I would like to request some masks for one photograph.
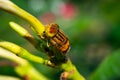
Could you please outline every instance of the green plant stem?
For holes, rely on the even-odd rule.
[[[36,46],[41,42],[39,41],[35,38],[25,29],[20,25],[14,22],[9,22],[10,27],[20,35],[20,36],[24,38],[32,44],[32,45]]]
[[[46,60],[40,57],[33,55],[26,50],[19,46],[10,42],[5,41],[1,41],[0,43],[0,47],[4,48],[10,51],[18,56],[26,59],[32,61],[36,62],[40,64],[45,64],[46,65],[53,66],[52,63],[51,64],[49,60]]]
[[[15,66],[15,71],[22,77],[28,77],[29,79],[30,80],[50,80],[44,76],[35,69],[28,61],[17,56],[11,52],[0,47],[0,57],[2,57],[10,60],[18,64],[19,65]]]
[[[10,60],[15,62],[16,63],[20,65],[24,65],[27,64],[27,61],[21,58],[16,56],[16,55],[9,51],[4,49],[5,48],[0,47],[0,57],[3,57]]]
[[[8,0],[0,0],[0,8],[3,9],[3,10],[18,16],[21,18],[22,18],[31,24],[32,26],[39,36],[43,36],[42,35],[45,29],[44,25],[40,22],[33,16],[22,9],[15,5],[15,4]]]
[[[64,63],[61,65],[61,69],[65,71],[66,72],[70,73],[70,76],[69,74],[68,79],[73,80],[85,80],[85,78],[80,74],[76,68],[72,63],[70,59],[66,62],[68,63]]]
[[[0,75],[0,80],[21,80],[21,79],[16,77],[10,76]]]

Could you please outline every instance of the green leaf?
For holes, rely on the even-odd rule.
[[[119,80],[120,78],[120,60],[119,62],[120,58],[120,50],[116,50],[118,51],[115,51],[105,59],[94,73],[90,76],[89,80]]]

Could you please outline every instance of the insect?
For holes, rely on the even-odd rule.
[[[58,25],[54,23],[50,23],[49,25],[46,25],[45,31],[45,35],[48,39],[49,37],[49,42],[56,46],[61,52],[65,54],[66,53],[69,51],[70,47],[70,43],[68,39],[64,33],[61,29],[60,30]]]

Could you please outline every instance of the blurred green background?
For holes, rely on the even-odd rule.
[[[118,0],[10,0],[13,2],[23,9],[35,16],[44,24],[49,24],[47,23],[55,22],[60,25],[61,29],[65,30],[64,31],[67,35],[71,43],[71,49],[68,55],[70,57],[80,73],[84,76],[90,80],[120,80],[120,73],[119,75],[120,69],[120,64],[119,60],[120,52],[119,50],[120,46],[120,1]],[[9,21],[14,21],[22,25],[31,32],[29,28],[30,25],[25,21],[19,18],[1,10],[0,11],[0,40],[4,40],[8,41],[13,42],[23,47],[36,55],[44,56],[46,56],[41,54],[26,41],[13,31],[8,25]],[[59,70],[48,67],[34,63],[32,63],[37,69],[45,75],[53,80],[57,80],[60,75],[61,71]],[[2,58],[0,58],[0,74],[16,76],[18,76],[14,71],[12,66],[8,63],[8,61]],[[114,54],[116,54],[119,56],[114,56]]]

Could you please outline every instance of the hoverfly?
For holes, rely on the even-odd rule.
[[[64,54],[68,52],[70,48],[70,43],[68,39],[64,33],[61,29],[60,30],[58,25],[54,23],[50,23],[50,24],[45,26],[45,35],[48,39],[49,37],[49,42],[57,47],[59,51],[60,50],[63,54],[64,52]]]

